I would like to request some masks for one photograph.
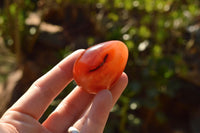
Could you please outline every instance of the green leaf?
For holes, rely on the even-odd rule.
[[[162,54],[162,47],[159,45],[155,45],[153,48],[153,55],[157,57],[160,57]]]
[[[140,36],[145,38],[149,38],[151,34],[150,30],[144,25],[142,25],[139,29],[139,34]]]
[[[153,0],[145,0],[145,8],[147,12],[152,12],[154,10],[154,6],[155,4]]]
[[[132,41],[126,41],[126,44],[130,52],[131,51],[134,49],[134,42]]]
[[[15,15],[16,14],[17,6],[14,2],[13,4],[12,4],[9,6],[9,10],[11,15]]]
[[[170,69],[164,73],[164,76],[165,78],[169,78],[174,74],[173,70],[170,70]]]
[[[124,0],[124,5],[126,10],[131,10],[133,7],[132,0]]]
[[[119,8],[123,8],[124,6],[124,4],[123,0],[114,0],[114,7]]]
[[[105,4],[107,0],[99,0],[99,3],[104,4]]]
[[[113,13],[109,13],[108,15],[108,19],[109,18],[114,21],[118,21],[119,18],[117,14]]]

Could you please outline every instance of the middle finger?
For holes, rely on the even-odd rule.
[[[94,95],[88,93],[78,86],[61,102],[55,110],[47,119],[43,124],[49,131],[57,133],[66,131],[72,124],[73,123],[83,114],[90,104],[94,96]]]

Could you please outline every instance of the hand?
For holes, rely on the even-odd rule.
[[[49,116],[42,124],[38,122],[38,120],[56,96],[71,82],[73,78],[73,74],[72,72],[74,63],[77,58],[84,50],[78,50],[73,53],[67,57],[46,74],[34,82],[32,86],[28,90],[11,108],[7,110],[0,120],[0,132],[3,133],[67,133],[68,127],[72,126],[78,129],[82,133],[102,133],[108,117],[109,113],[111,109],[114,105],[127,85],[128,79],[125,73],[123,73],[118,81],[112,86],[110,90],[104,90],[94,95],[88,93],[78,86],[67,96],[63,100],[53,112]]]

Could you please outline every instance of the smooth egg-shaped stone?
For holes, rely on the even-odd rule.
[[[119,41],[110,41],[102,43],[93,46],[85,50],[76,61],[73,68],[73,75],[74,79],[79,86],[89,93],[94,94],[98,93],[101,90],[106,89],[110,89],[111,86],[118,80],[125,68],[127,62],[128,56],[128,50],[126,46],[123,42]]]

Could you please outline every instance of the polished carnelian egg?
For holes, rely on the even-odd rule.
[[[74,79],[78,85],[88,92],[88,93],[95,94],[101,90],[106,89],[110,89],[110,87],[114,84],[116,80],[118,80],[124,69],[126,65],[128,57],[128,50],[126,46],[123,42],[119,41],[109,41],[107,42],[101,43],[86,49],[76,61],[74,65],[73,72]]]

